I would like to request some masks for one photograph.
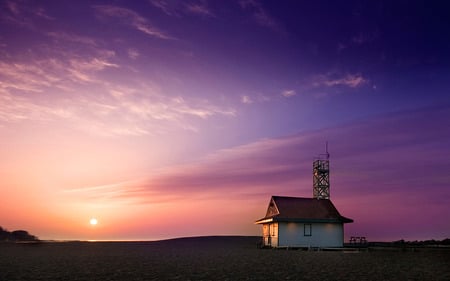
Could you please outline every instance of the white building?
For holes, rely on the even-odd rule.
[[[344,223],[350,223],[354,221],[342,216],[329,199],[272,196],[265,217],[255,222],[262,225],[263,246],[268,247],[342,247],[344,240]]]
[[[319,156],[313,163],[313,198],[272,196],[265,217],[255,222],[262,225],[263,246],[268,247],[343,247],[344,237],[344,224],[353,222],[353,220],[342,216],[330,200],[330,156],[327,142],[326,149],[326,153]]]

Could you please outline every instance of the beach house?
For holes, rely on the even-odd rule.
[[[317,247],[321,248],[328,247],[342,247],[344,240],[344,224],[353,222],[353,220],[345,217],[340,214],[330,199],[329,184],[329,156],[328,150],[325,159],[319,158],[313,162],[313,198],[277,196],[272,196],[269,203],[265,216],[254,223],[262,225],[262,246],[267,247]]]

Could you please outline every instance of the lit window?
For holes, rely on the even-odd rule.
[[[270,224],[270,230],[271,236],[277,236],[278,232],[278,228],[277,230],[278,225],[276,224]]]

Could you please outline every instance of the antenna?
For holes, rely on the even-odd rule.
[[[329,161],[330,155],[328,151],[328,140],[326,143],[326,154],[321,154],[317,157],[313,163],[313,197],[319,199],[330,199],[330,192],[329,187],[330,189],[329,168]]]

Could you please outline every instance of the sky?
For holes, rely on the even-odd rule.
[[[264,216],[272,195],[312,197],[312,162],[328,145],[330,154],[331,199],[341,214],[355,221],[345,225],[345,237],[366,236],[369,241],[444,239],[450,236],[450,118],[450,20],[447,1],[270,1],[248,0],[212,1],[201,0],[93,1],[8,1],[0,0],[0,225],[8,230],[25,229],[42,239],[83,240],[152,240],[188,236],[213,235],[260,235],[261,229],[254,222]],[[98,225],[89,225],[90,218],[98,219]]]

